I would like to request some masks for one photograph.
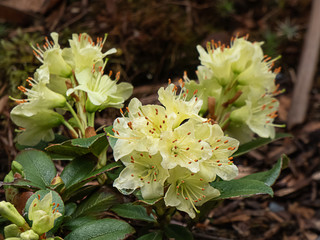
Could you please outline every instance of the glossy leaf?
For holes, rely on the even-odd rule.
[[[56,169],[50,157],[45,153],[41,151],[37,150],[25,150],[18,154],[15,160],[23,166],[23,170],[25,174],[25,178],[31,182],[43,188],[50,185],[52,180],[56,175]]]
[[[108,141],[104,133],[102,133],[95,136],[93,136],[89,138],[79,138],[66,141],[60,144],[53,144],[47,147],[46,150],[52,153],[59,154],[57,155],[61,158],[64,156],[80,156],[84,155],[88,153],[92,153],[96,156],[98,156],[102,151],[104,149],[108,146]]]
[[[66,166],[62,172],[60,176],[64,183],[66,188],[70,188],[69,187],[78,183],[85,179],[93,170],[95,166],[95,162],[91,159],[89,159],[84,156],[83,157],[79,157],[75,159]]]
[[[150,222],[154,222],[156,221],[152,214],[148,214],[146,208],[142,206],[138,205],[134,205],[130,203],[125,203],[127,204],[118,204],[112,207],[110,210],[114,212],[118,215],[122,217],[127,218],[145,221]]]
[[[192,233],[185,227],[178,225],[170,224],[164,228],[165,235],[169,238],[172,238],[176,240],[192,240],[194,239]]]
[[[68,176],[69,177],[66,176],[61,179],[67,178],[71,178],[70,182],[72,182],[72,184],[68,184],[68,188],[62,193],[63,199],[66,200],[73,196],[79,189],[87,183],[91,181],[101,174],[105,172],[110,171],[120,166],[118,165],[120,164],[112,163],[111,163],[99,169],[95,170],[88,171],[83,170],[83,172],[88,172],[85,174],[80,175],[74,172],[72,172],[73,167],[69,167],[71,168],[66,171],[72,176],[75,175],[77,176],[76,181]],[[71,164],[75,161],[73,161],[69,164]],[[67,173],[65,173],[60,176],[63,177],[61,176]],[[85,156],[82,156],[81,159]]]
[[[268,194],[272,196],[273,196],[273,192],[272,188],[268,186],[263,182],[257,180],[247,179],[235,179],[237,180],[225,181],[213,182],[212,181],[211,186],[219,190],[221,195],[219,197],[215,198],[215,200],[236,197],[245,196],[245,197],[253,195],[262,194]]]
[[[127,223],[126,222],[114,219],[100,219],[102,220],[97,220],[93,222],[90,222],[82,226],[77,228],[64,238],[66,240],[107,240],[105,239],[119,240],[124,239],[131,235],[135,232],[134,228]]]
[[[73,219],[73,218],[68,221],[64,224],[63,223],[63,228],[65,228],[71,231],[75,230],[75,229],[80,227],[89,223],[96,222],[96,219],[94,217],[90,216],[83,216],[85,217],[81,217]]]
[[[286,165],[289,160],[289,159],[286,155],[282,155],[280,159],[278,161],[274,166],[273,168],[267,171],[256,173],[244,177],[241,179],[246,179],[257,180],[263,182],[267,185],[269,186],[273,185],[276,180],[279,176],[283,165]]]
[[[163,238],[162,239],[163,233],[160,231],[154,231],[156,232],[152,232],[144,235],[138,238],[137,240],[162,240]]]
[[[98,215],[102,212],[107,210],[108,209],[113,205],[114,205],[119,202],[114,193],[110,192],[97,192],[93,194],[93,195],[86,199],[82,202],[80,204],[72,216],[74,218],[81,217],[79,216]]]
[[[258,138],[253,140],[253,141],[240,145],[237,151],[231,156],[236,157],[237,157],[242,155],[250,151],[278,140],[282,138],[289,137],[293,136],[291,134],[283,133],[277,133],[275,137],[276,138],[270,139],[272,138]]]

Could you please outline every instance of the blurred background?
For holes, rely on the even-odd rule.
[[[61,46],[65,48],[72,33],[88,32],[94,39],[108,33],[108,37],[104,50],[114,47],[119,51],[110,58],[105,71],[121,72],[121,81],[131,82],[135,88],[133,96],[140,98],[144,104],[156,102],[158,86],[166,84],[169,78],[176,80],[183,76],[183,72],[187,71],[190,78],[195,78],[195,71],[199,63],[196,45],[204,45],[212,39],[229,44],[231,36],[250,34],[249,41],[264,41],[263,49],[265,53],[273,58],[281,56],[275,65],[283,67],[276,80],[286,91],[278,97],[280,101],[279,122],[289,122],[295,114],[289,114],[295,88],[300,77],[302,57],[308,43],[317,57],[319,50],[319,44],[317,40],[312,41],[318,30],[307,34],[312,21],[320,24],[320,9],[313,11],[319,14],[311,14],[315,4],[310,0],[204,0],[200,1],[184,0],[68,0],[0,0],[0,170],[0,181],[5,176],[13,159],[17,153],[14,142],[15,128],[9,117],[9,113],[14,104],[8,96],[21,97],[17,87],[25,84],[25,79],[33,74],[35,70],[40,64],[33,55],[30,44],[42,43],[45,37],[54,31],[59,33]],[[302,122],[289,124],[290,128],[279,130],[292,133],[294,137],[282,140],[252,152],[235,162],[240,168],[241,176],[271,168],[282,153],[287,154],[292,160],[288,169],[284,170],[274,188],[276,197],[259,196],[245,200],[241,198],[225,201],[210,214],[210,220],[200,224],[194,231],[197,239],[257,239],[320,240],[320,201],[319,197],[320,163],[319,151],[320,141],[320,76],[319,65],[314,57],[304,64],[314,69],[310,80],[302,80],[311,84],[307,93],[307,100],[301,102],[308,109]],[[99,113],[96,125],[110,125],[119,112],[114,110],[110,110]],[[174,220],[183,224],[183,219],[178,218]],[[0,200],[4,198],[0,189]]]

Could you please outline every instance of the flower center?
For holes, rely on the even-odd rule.
[[[189,201],[196,212],[199,213],[199,211],[196,207],[195,204],[203,200],[206,196],[202,193],[206,190],[205,189],[202,182],[203,180],[204,179],[200,178],[198,184],[185,180],[180,180],[176,187],[176,195],[182,197],[185,201]]]

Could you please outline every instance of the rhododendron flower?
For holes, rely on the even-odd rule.
[[[164,183],[169,175],[168,170],[162,168],[161,163],[162,157],[158,154],[152,156],[147,152],[134,152],[129,156],[123,157],[121,160],[126,166],[119,176],[115,181],[113,185],[120,190],[123,194],[129,194],[138,188],[142,189],[141,190],[142,196],[145,199],[152,199],[157,198],[163,196],[164,192]]]
[[[165,107],[168,114],[176,114],[175,122],[173,123],[173,127],[179,126],[183,120],[191,118],[199,118],[198,113],[201,108],[202,104],[202,100],[199,100],[195,95],[197,91],[194,92],[193,97],[188,101],[187,98],[188,93],[184,87],[184,82],[183,84],[181,79],[180,86],[181,84],[181,90],[179,94],[177,94],[178,87],[173,84],[169,84],[165,89],[162,87],[158,90],[159,100],[161,104]]]
[[[191,218],[195,218],[197,211],[198,213],[197,207],[214,198],[218,197],[221,194],[218,190],[210,186],[208,182],[202,177],[201,172],[197,173],[191,173],[188,169],[177,166],[177,167],[169,171],[170,177],[166,180],[170,185],[166,193],[164,198],[166,206],[176,207],[177,209],[188,213]]]
[[[17,125],[21,127],[21,133],[18,134],[17,139],[18,143],[24,145],[30,146],[34,146],[42,140],[48,142],[52,141],[54,138],[54,133],[52,128],[60,125],[64,121],[63,116],[51,110],[45,110],[30,112],[29,111],[30,115],[25,115],[20,109],[20,104],[11,111],[10,116],[13,122]]]
[[[233,164],[232,160],[233,158],[231,157],[234,152],[237,151],[239,145],[239,141],[233,138],[225,136],[221,128],[218,124],[212,124],[208,122],[195,122],[195,128],[196,137],[200,138],[202,142],[203,141],[207,142],[210,146],[212,153],[211,157],[209,159],[200,162],[200,171],[205,178],[209,181],[214,181],[217,175],[224,180],[231,180],[235,178],[238,174],[238,168]]]
[[[67,95],[69,95],[78,89],[87,93],[88,97],[86,105],[86,110],[89,112],[93,112],[100,111],[108,107],[120,108],[123,107],[123,102],[131,96],[133,90],[133,86],[128,83],[123,83],[117,84],[118,76],[116,80],[112,80],[108,75],[104,75],[101,67],[99,72],[94,70],[96,69],[86,68],[80,72],[76,73],[76,78],[79,83],[79,85],[74,88],[72,88],[67,91]]]
[[[49,82],[49,71],[47,66],[43,64],[43,66],[39,68],[35,74],[35,78],[30,77],[26,80],[32,88],[30,89],[20,86],[17,88],[22,91],[27,97],[27,99],[15,99],[19,105],[14,108],[15,114],[19,113],[28,116],[34,115],[32,114],[43,109],[63,108],[66,103],[66,98],[62,95],[51,90],[46,86]]]
[[[167,169],[172,169],[178,165],[182,167],[188,168],[191,172],[197,172],[200,170],[199,163],[211,157],[212,153],[210,146],[207,142],[201,140],[195,137],[195,129],[193,121],[188,121],[172,131],[167,131],[162,134],[161,139],[159,143],[159,150],[163,158],[162,166]]]
[[[51,74],[55,74],[60,76],[67,77],[71,75],[72,74],[72,70],[70,66],[69,66],[62,55],[62,51],[58,42],[58,37],[59,37],[58,33],[54,32],[50,35],[54,42],[50,41],[46,36],[45,39],[45,43],[42,49],[37,43],[37,47],[33,47],[35,56],[36,56],[39,61],[47,65]]]
[[[179,126],[185,119],[193,118],[202,119],[197,114],[201,107],[202,101],[195,96],[189,101],[186,100],[186,93],[180,92],[177,97],[177,89],[172,83],[166,89],[162,88],[158,91],[159,97],[159,101],[165,106],[151,105],[142,106],[139,100],[135,98],[131,100],[127,109],[128,111],[128,117],[117,118],[114,122],[113,129],[115,136],[118,140],[114,148],[114,156],[116,161],[123,156],[131,153],[134,149],[138,151],[147,151],[152,155],[156,154],[159,150],[159,141],[162,137],[162,134],[167,131],[171,131]],[[166,133],[167,137],[170,133]]]
[[[28,218],[32,221],[32,230],[33,230],[40,235],[50,230],[54,227],[54,223],[55,219],[56,219],[63,215],[57,211],[58,203],[56,206],[56,204],[52,202],[52,193],[50,192],[44,196],[42,200],[40,200],[40,195],[32,201],[28,211]]]
[[[98,37],[96,43],[92,39],[86,32],[81,34],[72,34],[72,38],[69,42],[71,48],[65,48],[63,51],[63,55],[67,62],[71,65],[75,72],[79,72],[86,68],[90,68],[94,65],[99,66],[103,66],[103,59],[108,55],[112,54],[116,52],[115,47],[102,54],[102,49],[106,39],[108,35],[105,35],[104,39]]]
[[[19,88],[27,97],[27,99],[14,99],[20,104],[13,108],[10,114],[12,121],[17,125],[23,128],[23,132],[17,137],[19,143],[25,145],[29,145],[29,146],[37,144],[41,140],[50,141],[54,139],[52,128],[60,125],[63,120],[64,120],[62,116],[51,109],[56,108],[63,108],[66,104],[66,98],[62,95],[51,90],[46,86],[49,81],[49,72],[47,66],[45,65],[38,69],[35,75],[35,78],[28,78],[27,80],[32,89],[30,89],[20,86]]]
[[[274,80],[276,75],[280,70],[280,68],[271,71],[275,60],[270,57],[264,56],[261,46],[263,43],[256,42],[252,43],[245,38],[236,38],[231,40],[231,47],[226,47],[219,42],[217,43],[212,42],[207,44],[207,51],[200,46],[197,46],[200,56],[199,58],[202,65],[198,67],[197,75],[199,80],[199,84],[185,76],[186,88],[193,92],[194,88],[199,90],[199,98],[203,99],[204,104],[200,112],[204,113],[208,110],[210,117],[217,122],[232,136],[237,136],[246,141],[253,137],[254,132],[261,137],[270,137],[274,136],[274,124],[269,124],[263,129],[257,125],[265,125],[266,122],[271,122],[267,114],[261,114],[251,118],[250,116],[254,116],[250,113],[251,105],[251,101],[257,101],[261,96],[268,95],[276,96],[279,92]],[[240,114],[232,112],[240,110],[244,115],[248,114],[247,120],[242,121],[242,125],[246,130],[239,132],[239,121],[234,123],[235,116]],[[208,98],[211,97],[210,106],[208,106]],[[274,105],[273,113],[278,107]],[[229,118],[231,114],[234,118]]]
[[[238,109],[231,113],[230,118],[237,123],[246,124],[252,131],[256,133],[260,136],[266,138],[271,137],[269,138],[274,138],[275,134],[275,130],[274,127],[277,126],[281,127],[282,126],[272,123],[277,116],[277,111],[279,103],[276,99],[269,95],[265,95],[259,99],[247,100],[246,105]]]
[[[165,131],[171,131],[176,114],[172,114],[168,115],[166,110],[164,107],[156,105],[150,105],[142,106],[141,102],[138,99],[134,98],[130,102],[128,108],[128,117],[117,118],[114,122],[114,129],[115,135],[118,139],[114,148],[114,157],[116,161],[123,156],[130,154],[133,150],[142,151],[146,151],[153,155],[157,153],[159,149],[159,142],[161,133]]]

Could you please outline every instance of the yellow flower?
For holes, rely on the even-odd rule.
[[[52,201],[52,193],[50,192],[44,196],[42,200],[40,200],[40,195],[32,201],[28,211],[28,218],[32,221],[32,230],[36,232],[36,233],[40,235],[51,230],[54,226],[54,221],[62,215],[61,213],[56,210],[57,206]]]
[[[134,152],[129,156],[123,157],[121,160],[126,166],[119,176],[115,181],[113,185],[120,190],[123,194],[129,194],[138,188],[142,189],[141,190],[142,196],[145,199],[152,199],[157,198],[163,196],[164,188],[164,183],[169,175],[168,170],[164,169],[161,165],[161,158],[160,153],[152,156],[147,152]]]
[[[170,185],[167,191],[164,199],[166,206],[170,206],[175,207],[179,210],[186,212],[191,218],[195,218],[196,214],[199,212],[196,206],[200,206],[206,202],[220,195],[220,192],[216,189],[210,186],[208,182],[203,177],[200,172],[198,173],[191,173],[188,169],[177,166],[177,167],[169,171],[170,177],[166,180]]]

